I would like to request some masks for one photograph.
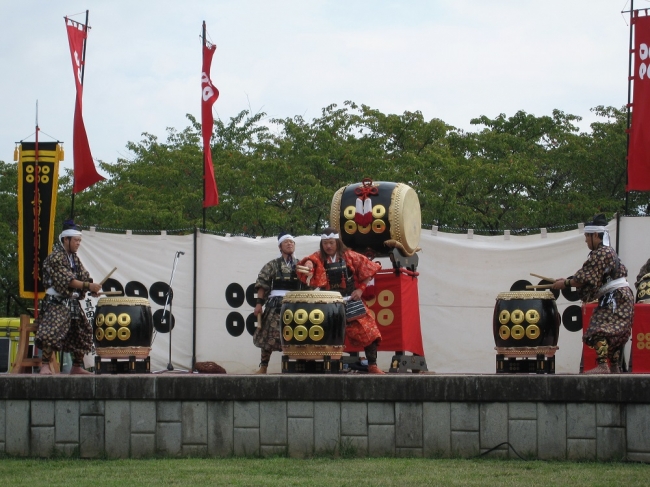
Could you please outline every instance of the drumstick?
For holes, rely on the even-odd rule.
[[[262,313],[259,313],[257,316],[257,328],[261,328],[262,324]]]
[[[548,289],[552,288],[553,284],[545,284],[543,285],[528,285],[527,284],[526,289]]]
[[[114,267],[112,271],[111,270],[107,276],[99,283],[101,287],[109,278],[117,269],[117,267]]]
[[[98,294],[102,294],[107,296],[116,295],[123,295],[123,292],[121,291],[105,291],[97,293]]]
[[[532,276],[537,277],[546,281],[553,282],[555,282],[556,279],[547,277],[532,273],[529,274]]]

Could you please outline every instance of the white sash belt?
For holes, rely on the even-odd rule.
[[[286,290],[274,290],[276,289],[272,290],[271,291],[268,297],[270,298],[277,297],[283,297],[290,291]]]
[[[630,287],[630,286],[625,277],[623,277],[611,281],[600,288],[597,293],[596,297],[597,299],[610,292],[616,289],[624,287]]]

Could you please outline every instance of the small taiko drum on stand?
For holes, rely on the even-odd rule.
[[[364,254],[372,253],[377,256],[388,256],[395,247],[404,255],[412,257],[419,248],[421,225],[421,214],[419,200],[416,192],[407,184],[390,182],[373,182],[368,178],[361,183],[352,184],[341,188],[333,195],[330,214],[330,225],[338,230],[343,243],[349,248]]]
[[[637,289],[636,302],[639,303],[646,303],[650,304],[650,273],[643,275]]]
[[[150,372],[149,361],[153,331],[153,319],[149,301],[143,298],[129,297],[103,297],[98,300],[96,308],[93,327],[94,341],[96,351],[95,370],[98,375],[104,372],[116,373],[123,372]],[[118,359],[129,359],[128,363],[124,362],[118,363]],[[110,363],[102,363],[102,359],[110,359]]]
[[[328,291],[294,291],[287,293],[283,299],[280,320],[282,350],[283,348],[282,372],[322,372],[327,373],[340,371],[340,360],[344,348],[346,320],[344,302],[340,293]]]
[[[497,354],[497,373],[555,373],[555,353],[558,349],[557,345],[561,320],[553,293],[549,291],[513,291],[498,294],[493,317],[493,331]]]

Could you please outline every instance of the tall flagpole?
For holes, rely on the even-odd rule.
[[[205,147],[203,147],[203,196],[202,201],[205,201],[206,191],[207,177],[205,169],[206,165],[205,160],[206,156],[205,151]],[[202,58],[203,56],[203,50],[206,44],[206,24],[203,20],[202,27]],[[202,227],[205,231],[206,227],[206,209],[204,205],[202,214],[203,218],[203,223]]]
[[[86,17],[84,27],[84,31],[86,34],[83,44],[82,56],[81,65],[81,70],[80,83],[82,87],[83,85],[85,69],[85,60],[87,40],[87,36],[89,17],[89,10],[86,10]],[[71,209],[70,218],[74,220],[74,202],[75,198],[74,187],[74,179],[75,175],[73,170],[73,189],[71,199]]]
[[[631,87],[632,81],[633,33],[634,11],[634,0],[631,0],[630,13],[630,31],[629,36],[628,69],[628,85],[627,108],[627,119],[626,142],[626,181],[625,204],[625,215],[628,215],[629,205],[629,191],[626,190],[629,183],[629,163],[628,159],[629,155],[630,135],[631,115]]]
[[[34,224],[33,231],[34,239],[33,243],[34,253],[33,271],[34,277],[34,319],[38,318],[38,295],[39,271],[40,239],[39,230],[40,210],[39,183],[40,179],[39,156],[38,136],[39,132],[38,117],[38,99],[36,103],[35,130],[35,148],[34,171]]]

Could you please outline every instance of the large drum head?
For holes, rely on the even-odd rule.
[[[416,193],[410,186],[400,183],[398,183],[392,194],[392,199],[389,214],[389,218],[391,225],[391,237],[404,245],[405,249],[410,253],[414,252],[418,246],[420,241],[421,225],[421,213],[419,199]]]

